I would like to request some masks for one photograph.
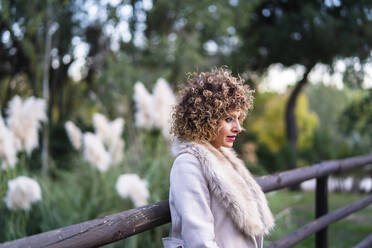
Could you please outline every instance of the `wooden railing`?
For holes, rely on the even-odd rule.
[[[0,248],[39,248],[54,247],[52,248],[96,247],[117,241],[170,222],[170,212],[167,200],[157,203],[92,220],[24,238],[0,244]],[[368,164],[372,164],[372,155],[368,155],[344,159],[324,162],[303,168],[296,169],[257,178],[256,179],[265,193],[300,183],[308,179],[317,178],[316,203],[316,220],[306,225],[287,236],[270,244],[269,248],[278,247],[291,247],[312,234],[316,233],[316,247],[327,247],[327,228],[330,224],[366,207],[372,203],[372,193],[362,199],[347,206],[330,213],[328,213],[327,186],[327,176],[333,173],[345,171],[358,168]],[[358,248],[367,247],[372,247],[372,234],[355,246]]]

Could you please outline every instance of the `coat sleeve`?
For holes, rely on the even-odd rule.
[[[173,165],[170,177],[170,188],[175,208],[175,210],[180,218],[181,226],[181,237],[187,248],[218,248],[215,240],[214,223],[214,218],[210,208],[210,193],[207,186],[207,183],[202,173],[199,162],[195,157],[190,154],[181,154],[176,160]]]

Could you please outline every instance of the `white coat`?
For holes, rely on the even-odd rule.
[[[245,167],[242,161],[238,159],[232,149],[223,148],[217,149],[208,143],[181,142],[177,144],[175,153],[178,155],[171,170],[170,181],[169,203],[171,214],[172,224],[170,236],[163,239],[164,248],[260,248],[263,244],[263,235],[268,233],[274,225],[273,217],[268,207],[266,199],[260,187]]]

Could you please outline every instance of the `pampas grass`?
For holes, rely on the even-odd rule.
[[[98,135],[88,132],[86,133],[85,133],[83,137],[84,143],[84,157],[92,166],[96,168],[100,171],[102,172],[106,172],[110,166],[111,160],[110,154],[106,151],[103,144]]]
[[[110,136],[110,127],[108,119],[102,114],[98,113],[94,113],[93,116],[93,125],[95,130],[95,134],[99,137],[102,142],[105,143],[106,139]]]
[[[171,137],[170,133],[171,123],[171,116],[172,108],[176,103],[176,99],[175,95],[166,80],[162,78],[159,78],[156,83],[153,90],[152,94],[147,91],[143,83],[139,82],[136,83],[134,89],[134,99],[136,108],[135,119],[135,125],[140,128],[143,128],[149,130],[156,128],[160,130],[165,138],[169,140]]]
[[[36,98],[32,96],[23,101],[19,96],[15,96],[9,103],[7,111],[8,116],[7,120],[7,124],[9,128],[13,133],[16,140],[16,144],[19,144],[19,151],[26,151],[27,154],[30,155],[32,151],[39,146],[38,139],[38,132],[41,126],[41,122],[47,121],[46,110],[46,103],[44,99]]]
[[[76,150],[80,150],[82,147],[82,140],[83,136],[81,130],[71,121],[67,121],[65,124],[65,129],[69,138],[69,139],[73,146]]]
[[[20,176],[12,180],[8,181],[8,190],[5,198],[4,199],[7,207],[12,210],[22,209],[23,210],[30,210],[31,204],[41,200],[42,198],[41,193],[41,189],[37,181],[31,178],[23,176]]]
[[[6,169],[9,167],[13,169],[17,161],[17,146],[16,141],[13,134],[5,124],[1,115],[0,116],[0,157],[2,161],[2,165],[1,167],[2,169]]]
[[[140,128],[148,129],[152,129],[154,125],[154,119],[153,117],[155,108],[154,108],[152,95],[148,92],[142,82],[136,82],[134,86],[134,94],[133,98],[134,98],[136,110],[135,115],[135,125]]]
[[[122,198],[130,198],[136,207],[139,207],[147,204],[147,201],[149,197],[149,192],[147,188],[147,184],[148,184],[145,180],[141,180],[137,174],[124,174],[120,175],[115,186],[118,193]]]
[[[163,78],[159,78],[156,83],[153,90],[153,95],[154,105],[156,108],[156,114],[153,115],[155,127],[159,128],[162,132],[163,136],[168,139],[172,138],[170,133],[171,125],[171,116],[172,108],[176,103],[176,98],[174,94],[167,81]]]
[[[110,154],[112,163],[115,164],[120,163],[123,158],[124,141],[121,138],[124,126],[124,118],[118,118],[110,122],[105,116],[99,113],[95,113],[93,116],[93,122],[96,134],[107,148]]]
[[[102,172],[106,172],[110,166],[120,163],[123,159],[124,145],[123,139],[121,138],[124,126],[124,118],[117,118],[111,122],[102,114],[96,112],[93,116],[93,124],[95,131],[95,133],[88,132],[83,134],[77,126],[71,121],[65,122],[65,128],[71,142],[75,149],[79,150],[83,144],[83,153],[86,160],[94,167]]]

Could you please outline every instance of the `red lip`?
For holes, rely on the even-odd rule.
[[[237,136],[227,136],[227,139],[230,141],[235,141],[236,137]]]

